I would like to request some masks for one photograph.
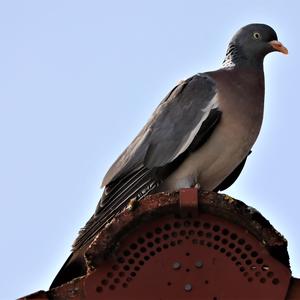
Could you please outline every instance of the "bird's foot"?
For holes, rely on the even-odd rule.
[[[234,199],[230,196],[225,194],[223,199],[229,203],[230,204],[234,202],[236,200]]]
[[[133,198],[129,201],[129,202],[127,206],[127,209],[131,211],[135,210],[138,206],[139,202],[137,198],[137,197]]]
[[[196,183],[193,187],[199,189],[201,189],[201,187],[200,183]]]

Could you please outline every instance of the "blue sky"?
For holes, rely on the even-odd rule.
[[[1,252],[2,262],[0,299],[12,299],[42,289],[46,289],[67,257],[72,243],[78,232],[93,212],[101,193],[100,181],[113,161],[132,140],[161,100],[177,81],[199,72],[217,69],[221,64],[229,39],[240,27],[249,23],[258,22],[269,24],[277,31],[279,38],[291,51],[288,57],[275,53],[268,56],[265,62],[266,86],[266,108],[262,131],[240,178],[226,193],[256,207],[288,239],[293,275],[300,277],[300,239],[298,231],[300,224],[298,195],[300,160],[298,79],[299,61],[299,7],[296,1],[156,1],[56,1],[12,1],[0,1],[0,193],[1,205],[0,232],[2,239]]]

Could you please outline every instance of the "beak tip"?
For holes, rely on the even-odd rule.
[[[272,41],[269,43],[274,50],[282,53],[286,55],[288,55],[288,49],[280,42],[276,40]]]

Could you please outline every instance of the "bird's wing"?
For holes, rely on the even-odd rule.
[[[103,226],[127,205],[130,199],[135,198],[140,199],[154,190],[166,176],[172,172],[184,159],[189,152],[193,151],[203,144],[217,124],[221,114],[217,107],[217,93],[214,81],[206,75],[198,74],[182,82],[174,88],[160,104],[140,133],[116,161],[106,175],[103,182],[106,187],[97,207],[94,215],[80,232],[73,245],[73,250],[78,249],[89,242]]]
[[[211,111],[217,108],[217,93],[215,83],[211,78],[204,74],[198,74],[183,81],[179,84],[167,95],[154,112],[150,119],[138,135],[111,167],[105,176],[103,180],[102,186],[106,186],[107,184],[128,173],[143,166],[149,168],[160,167],[173,161],[188,148],[201,128],[202,124],[208,117]]]

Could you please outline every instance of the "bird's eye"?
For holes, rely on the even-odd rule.
[[[261,34],[258,32],[254,32],[253,34],[253,38],[256,39],[261,39]]]

